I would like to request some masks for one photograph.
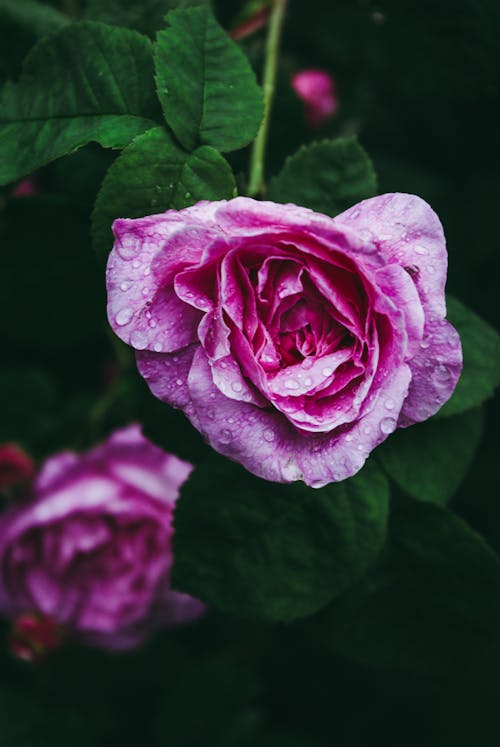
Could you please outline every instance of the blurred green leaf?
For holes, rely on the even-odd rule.
[[[500,559],[478,534],[471,530],[460,518],[443,508],[426,503],[412,502],[397,510],[391,521],[388,549],[378,568],[369,573],[357,587],[339,599],[325,615],[324,623],[328,640],[336,652],[370,666],[406,670],[453,678],[500,677]]]
[[[287,159],[280,174],[271,181],[267,197],[271,200],[282,203],[294,203],[334,217],[361,200],[374,196],[377,190],[376,176],[371,161],[355,137],[327,140],[302,147],[293,155]]]
[[[68,17],[50,5],[36,0],[0,0],[0,19],[14,22],[17,25],[30,31],[36,37],[42,37],[70,23]]]
[[[157,738],[155,744],[161,747],[203,747],[214,744],[218,747],[243,747],[253,745],[263,717],[255,702],[260,693],[261,685],[253,672],[243,665],[224,660],[197,662],[188,667],[179,675],[171,681],[159,708],[155,731]],[[193,719],[193,707],[197,716]]]
[[[27,56],[19,83],[6,83],[0,94],[0,184],[6,184],[23,176],[59,157],[69,153],[92,141],[114,148],[125,146],[137,135],[153,126],[157,108],[154,91],[151,47],[148,40],[135,32],[90,22],[69,25],[40,41]]]
[[[207,144],[223,152],[239,149],[248,144],[256,135],[263,113],[263,103],[261,91],[256,82],[255,75],[245,55],[218,24],[207,7],[172,11],[167,18],[170,27],[159,32],[155,49],[155,59],[157,90],[166,120],[181,144],[188,150],[193,150],[198,144]]]
[[[88,0],[84,15],[86,19],[107,23],[112,25],[121,26],[134,29],[144,34],[153,35],[158,29],[163,27],[166,14],[173,9],[210,4],[210,0]]]
[[[451,296],[447,296],[448,319],[458,332],[461,338],[464,362],[462,373],[452,397],[439,411],[438,416],[448,416],[463,412],[480,404],[493,395],[495,389],[500,383],[500,336],[497,331],[459,301]]]
[[[79,747],[87,747],[99,744],[96,724],[77,709],[49,707],[24,689],[17,687],[13,688],[2,686],[0,690],[0,720],[2,724],[2,740],[6,747],[65,747],[69,744]]]
[[[0,250],[2,265],[2,293],[0,297],[0,333],[3,341],[32,347],[43,350],[71,348],[99,334],[105,322],[104,305],[104,283],[95,258],[89,250],[88,217],[85,210],[63,197],[41,196],[10,200],[2,216],[0,227]]]
[[[268,621],[289,620],[313,613],[350,586],[376,558],[384,542],[389,496],[387,480],[373,462],[368,463],[361,473],[346,481],[315,490],[297,482],[284,486],[255,478],[240,467],[219,457],[214,457],[197,469],[183,488],[175,513],[174,586],[195,595],[227,612]]]
[[[460,485],[471,464],[482,436],[484,416],[482,409],[478,408],[464,414],[441,420],[431,419],[404,429],[399,429],[386,440],[376,451],[376,455],[388,473],[405,492],[420,500],[443,504],[449,500]]]
[[[217,151],[208,146],[201,146],[191,153],[184,151],[166,130],[158,127],[150,130],[134,140],[113,163],[107,173],[96,201],[92,221],[94,247],[100,257],[106,258],[113,243],[111,228],[113,220],[118,217],[133,218],[163,212],[170,208],[181,209],[202,200],[230,199],[235,193],[235,182],[229,165]]]

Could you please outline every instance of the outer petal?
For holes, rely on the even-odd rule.
[[[185,407],[190,402],[190,396],[187,384],[187,380],[193,357],[198,344],[194,344],[174,353],[168,354],[140,351],[136,351],[136,361],[139,372],[146,381],[153,395],[162,401],[174,407],[181,408]]]
[[[412,371],[412,379],[407,397],[402,410],[398,425],[404,427],[425,420],[435,414],[450,397],[454,390],[460,375],[462,367],[462,350],[459,335],[451,324],[445,320],[430,321],[426,326],[425,336],[420,346],[420,350],[410,363]]]
[[[302,436],[282,415],[273,409],[261,409],[253,405],[233,401],[223,396],[213,383],[209,366],[203,351],[199,349],[195,356],[188,383],[200,429],[215,450],[240,463],[253,473],[267,480],[286,483],[301,479],[312,487],[321,487],[331,482],[346,479],[359,471],[371,450],[385,439],[397,426],[397,418],[408,389],[410,374],[409,366],[403,365],[381,387],[369,413],[355,423],[353,427],[340,433]],[[206,408],[206,402],[211,402],[211,409]]]
[[[389,193],[363,201],[338,216],[334,219],[335,224],[348,227],[364,238],[375,244],[386,264],[393,264],[416,269],[413,278],[421,299],[426,318],[433,315],[443,318],[445,314],[444,292],[447,268],[447,254],[443,229],[438,217],[429,205],[417,196],[400,193]]]

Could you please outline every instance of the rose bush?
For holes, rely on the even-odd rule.
[[[156,629],[195,618],[205,609],[198,600],[170,589],[169,579],[172,562],[172,515],[179,488],[192,471],[192,465],[160,450],[143,437],[138,426],[133,425],[116,432],[104,443],[86,454],[60,453],[47,460],[36,480],[32,498],[25,502],[13,504],[0,519],[0,613],[9,617],[33,611],[48,615],[67,627],[68,633],[91,644],[110,649],[119,649],[137,645]]]
[[[407,426],[431,417],[451,395],[462,369],[460,337],[447,321],[444,294],[447,260],[442,224],[432,210],[421,198],[404,194],[387,194],[362,202],[333,219],[301,207],[239,198],[226,202],[200,203],[187,209],[136,219],[119,219],[114,222],[115,243],[107,264],[108,318],[117,335],[136,350],[138,368],[156,397],[182,410],[215,449],[268,480],[287,482],[302,479],[314,488],[352,476],[361,468],[368,454],[398,426]]]

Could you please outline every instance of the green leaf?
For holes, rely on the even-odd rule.
[[[483,410],[479,408],[466,413],[443,420],[432,419],[398,431],[387,439],[376,451],[376,455],[388,473],[403,490],[417,499],[442,504],[446,503],[458,488],[469,468],[478,446],[483,430]]]
[[[381,472],[372,461],[354,478],[316,491],[298,482],[285,486],[257,479],[238,466],[215,456],[211,461],[199,467],[184,487],[175,512],[174,586],[195,595],[227,612],[268,621],[289,620],[313,613],[351,585],[376,558],[384,541],[388,504],[388,484]]]
[[[377,190],[377,182],[372,163],[355,137],[327,140],[300,148],[295,154],[288,158],[280,174],[271,181],[268,193],[269,199],[281,203],[289,202],[308,207],[318,212],[334,216],[362,200],[374,196]]]
[[[499,678],[500,668],[500,560],[487,544],[459,518],[444,508],[423,503],[413,502],[397,511],[391,522],[389,547],[383,561],[377,569],[366,576],[359,586],[337,601],[325,616],[323,622],[328,640],[334,649],[343,655],[371,666],[462,678],[491,676]]]
[[[95,249],[100,257],[106,258],[113,243],[111,226],[114,219],[120,217],[134,218],[163,212],[170,208],[181,209],[202,200],[212,200],[229,199],[235,195],[236,186],[230,167],[222,156],[212,148],[203,145],[191,153],[184,151],[165,129],[158,127],[150,130],[134,140],[113,163],[107,173],[96,201],[92,219],[92,235]]]
[[[461,338],[464,360],[462,373],[452,397],[439,411],[438,417],[447,416],[463,412],[479,405],[493,395],[495,389],[500,383],[500,335],[491,326],[453,297],[447,296],[447,316],[450,322],[457,330]]]
[[[74,151],[87,143],[95,141],[106,147],[116,148],[125,146],[137,135],[153,126],[157,110],[154,90],[151,46],[148,40],[135,32],[90,22],[69,25],[39,42],[27,56],[19,83],[6,83],[0,94],[0,184],[6,184],[23,176],[59,157]]]
[[[55,8],[51,6],[36,0],[0,0],[0,19],[10,21],[20,27],[30,31],[36,37],[41,37],[59,29],[69,23],[69,18]]]
[[[100,334],[105,322],[105,303],[102,273],[89,247],[87,210],[67,198],[44,195],[38,197],[9,200],[3,215],[0,233],[0,251],[2,266],[2,292],[0,296],[0,335],[3,343],[28,346],[44,353],[50,350],[66,350],[90,341]]]
[[[86,19],[102,22],[134,29],[144,34],[153,35],[158,29],[163,27],[166,14],[173,9],[209,4],[211,0],[88,0],[84,15]]]
[[[166,120],[180,142],[188,150],[192,150],[202,142],[224,152],[238,149],[248,144],[256,135],[263,113],[262,95],[249,62],[241,50],[218,24],[207,7],[172,11],[167,17],[170,27],[158,33],[155,56],[157,91]]]

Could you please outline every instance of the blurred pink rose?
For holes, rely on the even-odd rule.
[[[54,618],[80,640],[108,649],[122,649],[140,644],[153,630],[197,618],[205,608],[198,600],[170,589],[170,574],[172,563],[172,516],[179,489],[193,469],[191,465],[159,449],[143,437],[138,426],[133,425],[116,432],[103,444],[82,456],[63,451],[47,460],[36,480],[32,499],[9,508],[0,518],[0,612],[8,618],[35,611]]]
[[[182,410],[213,448],[265,479],[282,482],[303,480],[314,488],[349,477],[359,470],[370,452],[397,428],[430,418],[452,394],[461,370],[461,344],[455,329],[446,321],[445,292],[447,257],[442,226],[432,209],[419,197],[403,194],[386,194],[360,203],[333,219],[298,206],[261,202],[243,197],[135,219],[119,219],[114,222],[115,244],[109,258],[107,276],[109,321],[118,336],[136,350],[137,365],[155,396]]]
[[[296,72],[291,79],[292,88],[304,104],[304,114],[306,122],[311,128],[320,128],[330,120],[336,113],[338,109],[338,102],[334,78],[327,72],[320,69],[307,69]]]

